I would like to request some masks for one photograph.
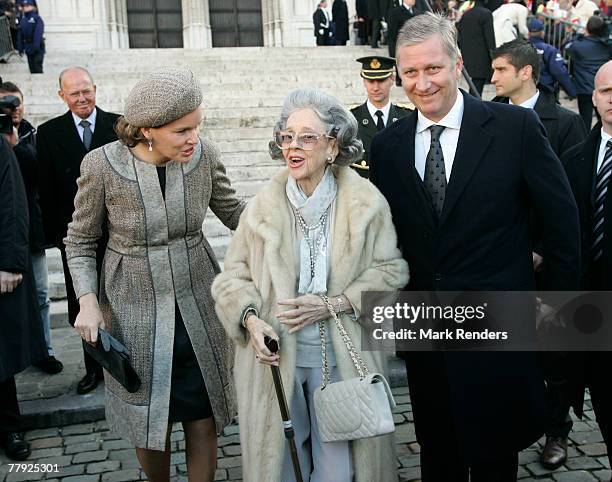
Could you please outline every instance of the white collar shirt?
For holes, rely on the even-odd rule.
[[[80,137],[81,141],[83,141],[84,129],[80,124],[81,120],[86,120],[90,123],[90,127],[92,134],[94,133],[97,114],[97,110],[95,107],[93,111],[88,118],[82,119],[76,115],[72,111],[71,113],[75,126]]]
[[[539,90],[537,90],[535,95],[521,103],[522,104],[518,104],[518,106],[526,108],[534,109],[540,94]],[[510,98],[509,103],[511,105],[515,105]]]
[[[383,121],[386,128],[388,124],[389,115],[390,111],[391,104],[390,100],[383,108],[378,108],[373,105],[368,99],[366,103],[371,117],[376,125],[378,118],[375,113],[380,110],[383,114]]]
[[[603,161],[605,154],[607,142],[612,139],[612,135],[609,134],[604,131],[602,126],[601,131],[601,139],[598,153],[597,166],[597,173],[602,168]]]
[[[409,6],[403,3],[402,2],[403,7],[407,10],[408,10],[408,12],[412,14],[413,13],[413,9],[412,6]]]
[[[450,178],[455,157],[464,109],[464,101],[462,93],[458,90],[456,100],[453,106],[446,116],[437,123],[430,120],[419,112],[416,129],[415,142],[415,167],[421,179],[423,180],[425,171],[426,158],[430,148],[431,140],[431,131],[428,129],[433,125],[438,125],[446,127],[440,137],[440,141],[444,158],[445,170],[447,182]]]

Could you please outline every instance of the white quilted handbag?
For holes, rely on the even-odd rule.
[[[395,429],[392,412],[396,405],[389,386],[384,376],[378,373],[370,373],[353,344],[349,336],[325,295],[321,295],[341,334],[359,376],[354,378],[333,383],[329,383],[329,368],[327,364],[325,321],[319,322],[319,329],[321,338],[323,365],[323,385],[316,389],[314,395],[315,410],[321,441],[326,442],[354,440],[392,433]]]

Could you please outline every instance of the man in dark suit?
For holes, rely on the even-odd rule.
[[[482,96],[483,89],[485,84],[491,77],[491,53],[495,46],[495,38],[492,13],[484,5],[484,0],[475,0],[473,7],[464,13],[457,25],[458,33],[458,41],[464,60],[466,70],[471,77],[479,96]]]
[[[60,249],[62,257],[67,294],[69,322],[74,325],[79,308],[67,263],[63,242],[74,208],[74,200],[77,190],[77,179],[80,173],[80,165],[84,156],[91,150],[118,139],[113,128],[119,115],[106,112],[96,106],[96,87],[90,74],[84,68],[75,67],[64,70],[60,75],[60,86],[59,95],[70,110],[63,115],[52,119],[39,126],[37,138],[37,147],[39,171],[39,193],[46,240]],[[102,378],[102,369],[89,355],[85,354],[86,374],[77,386],[77,392],[81,394],[86,393],[94,389]],[[104,255],[105,243],[100,243],[98,250],[98,272]]]
[[[388,125],[395,122],[409,114],[411,110],[406,106],[391,103],[389,98],[391,89],[395,80],[395,60],[391,58],[374,56],[370,56],[357,59],[362,65],[360,75],[363,79],[364,85],[368,94],[368,98],[365,103],[350,107],[350,110],[358,121],[359,135],[364,147],[364,154],[362,159],[351,166],[363,177],[367,178],[369,174],[368,161],[371,143],[374,136]]]
[[[403,255],[410,265],[411,277],[407,290],[432,291],[532,291],[535,287],[529,219],[532,212],[541,226],[544,258],[543,275],[546,289],[571,290],[579,285],[579,230],[577,209],[561,163],[552,151],[535,113],[528,109],[481,101],[458,89],[462,66],[453,23],[441,16],[427,13],[408,20],[398,35],[397,50],[398,67],[405,92],[418,110],[376,135],[372,143],[370,179],[388,199]],[[517,480],[518,452],[536,441],[543,431],[544,384],[535,352],[412,352],[399,353],[405,358],[417,439],[421,448],[421,475],[423,482],[503,482]],[[517,305],[511,312],[498,314],[508,318],[511,330],[534,331],[534,305]]]
[[[578,206],[582,236],[582,272],[581,289],[592,291],[612,291],[612,204],[609,199],[610,181],[609,173],[612,166],[612,61],[608,61],[600,68],[595,77],[592,100],[602,120],[593,128],[585,142],[567,151],[562,159]],[[612,363],[612,352],[595,352],[573,353],[572,357],[575,379],[574,390],[572,394],[572,404],[577,415],[582,416],[585,386],[589,388],[594,412],[610,458],[612,439],[612,384],[610,374]]]
[[[368,16],[371,23],[371,42],[370,44],[372,48],[379,48],[378,43],[380,39],[382,25],[381,24],[382,20],[386,17],[390,4],[390,0],[368,0],[367,6]]]
[[[533,109],[544,126],[552,149],[559,158],[568,150],[584,141],[587,133],[582,120],[579,115],[558,105],[553,91],[542,86],[538,89],[538,82],[541,64],[538,52],[532,44],[522,39],[517,39],[502,45],[493,52],[492,65],[494,72],[490,82],[495,86],[497,95],[494,101],[507,103]],[[541,463],[547,468],[555,470],[567,460],[567,438],[573,424],[569,415],[570,402],[567,396],[568,370],[566,353],[543,352],[542,359],[546,382],[548,417],[545,446],[541,456]],[[536,241],[533,253],[534,267],[537,271],[542,264],[541,248]]]
[[[400,29],[407,20],[420,13],[415,7],[416,0],[403,0],[402,4],[391,9],[388,17],[388,45],[389,57],[395,58],[395,52],[397,36]]]
[[[316,45],[319,46],[331,45],[332,32],[331,28],[329,15],[326,9],[327,7],[327,0],[319,1],[318,7],[313,14],[314,34],[316,38]]]

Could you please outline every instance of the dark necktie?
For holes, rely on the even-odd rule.
[[[90,127],[91,123],[89,121],[85,120],[81,120],[79,124],[83,129],[83,143],[87,151],[89,151],[91,147],[93,134]]]
[[[429,128],[431,132],[431,139],[430,148],[426,158],[424,178],[424,184],[429,194],[435,211],[438,217],[441,215],[445,198],[446,184],[447,186],[444,159],[442,149],[440,142],[440,137],[445,128],[444,126],[433,125]]]
[[[610,181],[610,177],[612,170],[612,140],[609,140],[606,145],[606,149],[603,161],[596,178],[594,209],[593,213],[592,252],[593,260],[596,261],[600,258],[603,252],[604,222],[604,205],[606,198],[608,186]]]
[[[378,118],[376,125],[377,126],[377,130],[379,131],[383,130],[385,126],[384,124],[383,117],[383,113],[381,110],[377,110],[375,113],[375,114]]]

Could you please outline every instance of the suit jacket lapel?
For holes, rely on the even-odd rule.
[[[440,227],[446,221],[460,197],[485,153],[492,139],[492,135],[482,128],[491,115],[484,103],[460,91],[464,98],[464,110],[456,152],[450,177],[447,187],[445,201],[440,220]]]
[[[105,138],[104,134],[110,130],[112,130],[112,126],[106,112],[96,106],[97,113],[96,118],[96,125],[94,129],[92,140],[91,149],[92,150],[105,144]]]
[[[396,123],[402,123],[401,128],[396,131],[396,144],[388,146],[389,152],[394,154],[389,156],[394,162],[400,177],[407,188],[406,192],[412,197],[415,204],[419,206],[422,217],[428,221],[432,228],[435,226],[435,221],[433,209],[431,202],[425,193],[423,183],[415,167],[415,139],[417,120],[417,111],[415,110],[410,114]]]

